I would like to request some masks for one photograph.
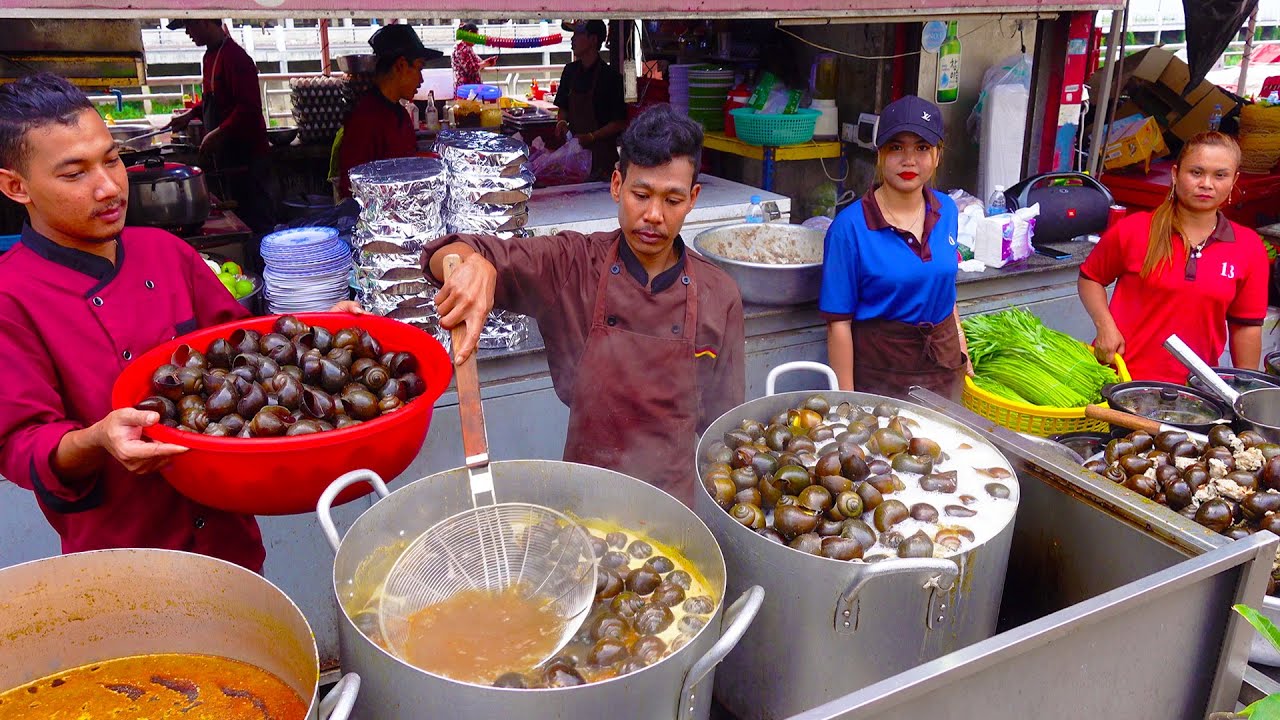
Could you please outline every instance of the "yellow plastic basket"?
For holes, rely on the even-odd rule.
[[[1004,399],[978,387],[969,376],[965,376],[962,400],[966,408],[1011,430],[1036,436],[1045,437],[1063,433],[1092,431],[1105,432],[1109,430],[1107,422],[1085,418],[1085,407],[1069,408],[1045,407]],[[1116,354],[1114,367],[1122,383],[1132,379],[1121,356]]]

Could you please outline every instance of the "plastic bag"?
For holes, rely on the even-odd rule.
[[[981,199],[974,196],[962,189],[958,188],[950,191],[947,195],[955,202],[958,212],[963,213],[969,206],[977,206],[985,215],[985,204]]]
[[[530,160],[529,167],[537,179],[537,185],[545,187],[581,183],[586,181],[590,173],[592,161],[591,153],[582,147],[576,138],[571,138],[567,143],[553,152],[542,154]]]
[[[999,268],[1011,263],[1020,261],[1032,255],[1035,223],[1040,211],[1039,203],[1013,212],[981,218],[976,222],[974,253],[975,258],[983,262],[986,266]]]
[[[823,215],[819,215],[808,218],[800,224],[806,228],[817,230],[825,232],[833,222],[832,218]]]
[[[967,119],[966,128],[975,142],[979,141],[981,133],[981,116],[986,101],[992,89],[1001,85],[1019,85],[1029,91],[1031,81],[1032,61],[1029,55],[1019,54],[1004,59],[1003,61],[988,68],[985,72],[978,100]]]
[[[980,204],[968,204],[958,215],[958,228],[957,241],[960,245],[968,248],[972,251],[976,246],[977,227],[980,220],[985,217],[985,213]]]
[[[534,139],[533,143],[528,145],[529,149],[529,159],[532,161],[550,152],[547,148],[542,136],[539,136]],[[512,137],[523,141],[519,133]]]
[[[758,111],[762,114],[783,114],[787,106],[791,99],[791,92],[786,86],[781,83],[776,83],[762,108]]]
[[[747,106],[753,108],[759,112],[763,110],[777,82],[777,78],[772,72],[764,72],[761,76],[757,84],[747,102]]]

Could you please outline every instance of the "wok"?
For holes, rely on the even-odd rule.
[[[1171,335],[1164,344],[1165,348],[1198,377],[1205,385],[1231,405],[1239,422],[1249,429],[1259,433],[1270,443],[1280,443],[1280,388],[1262,388],[1243,393],[1239,393],[1221,378],[1176,335]]]

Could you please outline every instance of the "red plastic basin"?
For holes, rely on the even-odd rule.
[[[338,476],[355,469],[369,468],[389,481],[405,470],[419,453],[428,430],[434,404],[452,380],[452,364],[448,353],[432,335],[406,324],[378,316],[329,313],[300,313],[295,316],[311,325],[335,331],[353,326],[365,329],[379,341],[385,351],[405,351],[416,357],[427,391],[395,412],[349,428],[293,437],[263,438],[229,438],[196,434],[158,425],[143,430],[150,439],[191,448],[178,456],[160,474],[182,494],[199,503],[222,510],[257,515],[287,515],[313,512],[323,490]],[[112,408],[131,407],[152,394],[150,380],[155,369],[168,362],[175,348],[184,343],[204,353],[215,339],[228,336],[236,327],[268,332],[276,320],[275,316],[248,319],[206,328],[170,341],[143,354],[126,367],[113,385]],[[346,503],[367,494],[372,489],[362,483],[341,494],[334,504]]]

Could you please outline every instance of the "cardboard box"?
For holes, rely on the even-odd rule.
[[[1161,47],[1152,47],[1122,59],[1119,68],[1121,88],[1134,79],[1152,83],[1158,82],[1166,67],[1176,59],[1173,53]],[[1105,68],[1095,72],[1088,80],[1091,96],[1096,99],[1101,97],[1102,84],[1105,79]]]
[[[1138,115],[1133,115],[1114,122],[1106,130],[1107,137],[1103,155],[1104,170],[1113,170],[1142,162],[1145,170],[1149,171],[1151,160],[1168,155],[1169,149],[1165,143],[1161,129],[1155,119]]]
[[[1161,47],[1153,47],[1125,58],[1120,66],[1121,84],[1129,98],[1116,112],[1115,129],[1109,129],[1110,133],[1122,133],[1109,138],[1104,154],[1106,169],[1150,161],[1144,155],[1148,148],[1156,150],[1148,129],[1144,130],[1130,121],[1135,113],[1150,119],[1157,131],[1165,128],[1170,134],[1168,142],[1185,141],[1198,133],[1206,130],[1215,105],[1220,105],[1224,117],[1236,109],[1237,103],[1231,96],[1207,80],[1190,87],[1190,67],[1171,52]],[[1103,73],[1100,69],[1090,80],[1092,97],[1099,98]]]
[[[1237,104],[1230,96],[1215,86],[1210,85],[1210,89],[1192,109],[1184,114],[1170,126],[1169,131],[1178,138],[1185,142],[1195,135],[1209,129],[1209,120],[1216,105],[1221,105],[1221,113],[1224,117],[1234,110]]]
[[[1212,85],[1203,81],[1188,93],[1184,94],[1190,82],[1190,68],[1183,62],[1175,58],[1165,68],[1156,82],[1184,99],[1193,106],[1206,94]]]
[[[1130,78],[1136,78],[1150,82],[1158,82],[1171,63],[1179,63],[1185,68],[1185,64],[1176,57],[1174,53],[1162,47],[1153,47],[1126,57],[1122,66],[1122,72],[1126,72]]]

